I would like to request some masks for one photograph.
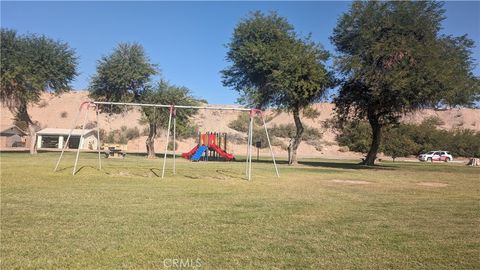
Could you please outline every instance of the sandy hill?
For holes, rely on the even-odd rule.
[[[42,128],[71,128],[80,105],[83,101],[88,100],[87,92],[79,91],[64,94],[59,96],[51,94],[44,94],[41,102],[29,109],[30,114],[34,120],[39,122]],[[329,103],[321,103],[313,105],[321,114],[316,120],[304,119],[304,125],[317,128],[323,132],[321,152],[310,145],[302,143],[299,149],[299,157],[360,157],[360,154],[345,152],[340,152],[335,140],[335,133],[331,130],[322,129],[322,123],[332,117],[334,105]],[[445,129],[466,128],[480,131],[480,110],[462,108],[441,111],[429,110],[423,110],[405,117],[403,121],[417,123],[430,116],[438,116],[444,124],[440,127]],[[200,110],[194,121],[202,132],[208,131],[225,132],[242,136],[246,135],[229,128],[228,124],[236,118],[240,112],[232,111],[210,111]],[[145,127],[139,124],[141,113],[137,110],[132,110],[127,113],[111,116],[101,113],[99,119],[100,127],[107,131],[118,129],[122,126],[133,127],[137,126],[142,131]],[[269,112],[274,118],[268,125],[293,123],[292,116],[286,113],[275,114]],[[145,136],[129,142],[128,149],[132,151],[145,151]],[[13,124],[13,117],[9,110],[2,106],[0,112],[0,119],[2,126]],[[244,154],[247,146],[243,144],[236,144],[230,143],[228,150],[235,154]],[[192,139],[179,142],[179,151],[187,151],[196,143]],[[156,141],[156,149],[163,149],[165,139],[163,135]],[[276,155],[286,156],[286,151],[279,147],[275,147]],[[92,111],[88,116],[87,122],[95,122],[95,116]],[[268,154],[268,149],[263,149],[260,154]],[[84,120],[80,119],[78,125]]]

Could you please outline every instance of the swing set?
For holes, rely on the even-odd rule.
[[[247,150],[245,172],[247,179],[251,181],[252,175],[252,159],[253,127],[253,121],[255,117],[259,117],[262,121],[276,174],[279,177],[278,169],[269,136],[263,111],[258,109],[204,106],[165,105],[161,104],[127,103],[115,102],[85,101],[80,106],[72,127],[69,132],[68,136],[55,167],[53,172],[56,172],[64,154],[72,133],[76,126],[80,115],[84,112],[84,116],[80,141],[83,141],[87,117],[89,109],[94,109],[96,117],[96,126],[98,141],[97,145],[98,157],[98,169],[102,169],[101,157],[100,140],[99,113],[99,105],[121,106],[140,107],[169,108],[169,115],[167,128],[166,139],[161,178],[164,178],[166,165],[168,148],[170,140],[170,135],[173,121],[173,132],[172,136],[173,144],[173,174],[176,175],[176,109],[199,109],[225,111],[235,111],[248,112],[250,118],[248,131]],[[216,134],[208,134],[204,137],[200,133],[200,142],[207,142],[206,145],[200,145],[197,147],[205,147],[209,150],[214,150],[218,152],[223,152],[224,158],[228,160],[233,159],[233,155],[227,153],[215,144],[217,138]],[[77,174],[77,167],[81,148],[80,144],[77,150],[72,175]],[[189,153],[185,153],[181,155],[188,158],[184,155]],[[207,148],[212,147],[212,149]]]

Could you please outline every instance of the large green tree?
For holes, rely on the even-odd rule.
[[[76,75],[77,58],[74,51],[65,43],[53,40],[47,37],[38,35],[18,35],[16,31],[2,28],[0,41],[1,51],[1,83],[0,92],[1,102],[7,106],[15,116],[16,120],[28,124],[30,139],[30,154],[36,153],[36,125],[28,113],[28,109],[29,105],[37,103],[40,99],[43,92],[49,92],[60,93],[69,91],[71,82]]]
[[[170,104],[177,105],[194,106],[199,104],[199,101],[193,97],[189,89],[185,87],[179,87],[172,85],[162,79],[155,87],[147,89],[142,95],[142,102],[153,104]],[[147,155],[148,158],[155,158],[154,140],[157,135],[159,129],[168,129],[169,108],[164,108],[142,107],[143,117],[142,122],[149,124],[149,134],[146,141]],[[193,128],[190,122],[190,118],[198,111],[194,109],[183,109],[175,109],[176,126],[177,136],[181,136],[186,133],[188,133],[188,130]]]
[[[298,37],[292,25],[284,18],[274,13],[266,15],[258,11],[251,14],[237,25],[232,38],[228,46],[227,60],[233,64],[222,71],[224,85],[232,88],[240,93],[240,103],[262,109],[273,107],[292,113],[296,128],[296,132],[289,146],[289,164],[297,163],[296,152],[302,140],[304,129],[300,116],[301,110],[307,107],[312,103],[321,99],[328,87],[332,86],[333,78],[331,73],[325,68],[324,63],[329,57],[328,53],[318,44],[311,41],[309,37],[304,38]]]
[[[479,95],[479,82],[472,72],[474,61],[471,56],[473,42],[465,36],[457,37],[440,35],[441,23],[444,18],[444,11],[441,3],[429,1],[359,1],[353,3],[349,11],[341,16],[331,38],[339,53],[336,63],[344,78],[338,94],[334,101],[336,105],[336,113],[341,122],[350,118],[367,119],[372,129],[372,141],[364,164],[373,166],[380,145],[382,128],[397,123],[402,115],[421,108],[435,106],[440,103],[452,105],[470,105]]]
[[[153,76],[158,73],[156,65],[151,63],[142,46],[136,43],[119,43],[110,55],[104,56],[98,61],[96,73],[92,78],[89,88],[90,96],[96,100],[100,101],[121,102],[131,102],[140,101],[142,93],[149,85]]]

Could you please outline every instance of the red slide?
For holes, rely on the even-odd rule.
[[[182,153],[182,157],[186,159],[190,159],[190,158],[197,150],[198,149],[198,145],[196,145],[196,146],[189,151],[190,152]]]
[[[209,145],[209,148],[214,150],[215,151],[222,157],[228,160],[230,160],[234,159],[234,156],[231,154],[224,151],[219,147],[215,144],[213,144],[213,143]]]

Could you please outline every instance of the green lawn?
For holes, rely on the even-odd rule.
[[[296,167],[280,165],[281,179],[275,179],[273,165],[265,162],[253,163],[253,182],[244,180],[244,162],[192,163],[179,159],[177,176],[172,176],[170,159],[165,179],[159,178],[161,161],[130,156],[124,160],[104,160],[104,170],[97,171],[95,154],[82,154],[77,175],[72,177],[73,153],[68,153],[58,173],[52,172],[58,153],[45,153],[32,157],[26,154],[1,153],[1,269],[38,268],[117,269],[121,268],[190,269],[250,269],[478,269],[480,262],[480,169],[457,164],[391,163],[368,169],[347,161],[309,160]],[[418,182],[435,182],[449,184],[444,187],[420,186]],[[370,182],[366,184],[342,183],[342,180]],[[181,260],[184,264],[174,264],[174,259]]]

